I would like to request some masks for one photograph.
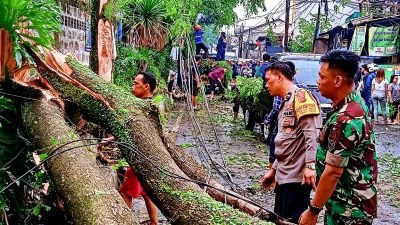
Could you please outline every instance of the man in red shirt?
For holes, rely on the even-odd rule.
[[[125,201],[131,209],[132,205],[132,198],[138,198],[141,194],[146,204],[147,210],[149,214],[150,220],[150,225],[158,225],[157,208],[151,200],[144,191],[137,177],[133,170],[129,167],[126,172],[124,180],[120,188],[120,192]],[[156,79],[154,75],[148,72],[139,72],[135,79],[133,83],[132,90],[133,95],[139,98],[144,99],[149,99],[153,98],[153,93],[156,87]]]
[[[158,225],[158,221],[157,208],[151,200],[144,191],[134,171],[129,166],[124,176],[124,180],[120,187],[120,193],[127,205],[132,209],[132,199],[142,196],[145,202],[146,206],[150,219],[150,225]],[[151,73],[147,72],[139,72],[135,79],[133,83],[132,90],[133,95],[138,98],[145,99],[153,99],[153,93],[156,87],[156,80],[155,76]],[[103,139],[102,144],[106,144],[116,139],[114,137],[110,137]]]
[[[213,99],[214,95],[215,88],[215,84],[217,84],[221,90],[222,88],[222,81],[224,80],[224,76],[227,71],[227,69],[225,68],[217,68],[208,74],[208,78],[210,83],[210,97],[209,95],[210,100]]]

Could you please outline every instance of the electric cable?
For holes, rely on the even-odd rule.
[[[111,141],[109,142],[114,143],[133,152],[140,157],[144,158],[143,160],[151,164],[159,171],[164,174],[168,176],[176,179],[180,179],[185,181],[195,183],[199,185],[214,189],[222,193],[244,201],[265,211],[277,218],[282,220],[286,220],[284,218],[265,208],[256,202],[238,195],[234,193],[215,187],[204,182],[189,178],[181,176],[159,166],[143,153],[135,146],[131,144],[123,142],[115,141]],[[0,194],[6,190],[21,179],[51,159],[62,154],[73,150],[78,148],[90,146],[94,145],[98,145],[102,139],[98,138],[84,138],[71,141],[63,144],[53,149],[46,159],[42,160],[39,164],[34,166],[25,173],[17,178],[12,182],[1,190]],[[87,142],[90,141],[97,141],[93,143],[88,143],[76,146],[61,150],[65,146],[78,142]],[[261,211],[256,214],[261,214]]]

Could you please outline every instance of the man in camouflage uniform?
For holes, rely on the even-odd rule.
[[[325,224],[332,225],[371,225],[377,213],[377,192],[376,188],[377,174],[377,164],[375,150],[375,139],[367,106],[360,96],[354,89],[353,78],[358,68],[359,56],[349,51],[333,50],[322,57],[318,83],[321,94],[333,101],[334,107],[318,139],[317,162],[316,168],[318,183],[316,193],[307,210],[302,214],[299,224],[303,225],[308,224],[314,225],[317,221],[319,212],[324,205],[326,205]]]

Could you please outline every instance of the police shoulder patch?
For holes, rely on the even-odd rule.
[[[318,104],[316,101],[307,90],[301,88],[297,90],[296,90],[294,98],[294,106],[296,114],[297,119],[299,119],[304,116],[309,115],[319,115],[320,113],[320,109]]]

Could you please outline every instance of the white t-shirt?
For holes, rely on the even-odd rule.
[[[376,78],[374,78],[372,82],[372,83],[374,86],[374,93],[373,91],[372,95],[375,96],[382,98],[386,96],[386,86],[388,83],[385,79],[383,80],[379,83],[376,82]]]

